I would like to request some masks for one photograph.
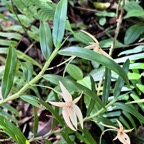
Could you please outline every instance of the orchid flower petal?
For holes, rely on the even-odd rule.
[[[65,102],[69,102],[72,101],[72,96],[71,95],[60,81],[59,82],[62,93],[60,94],[63,98]]]
[[[61,107],[65,107],[66,105],[66,103],[62,102],[53,102],[49,101],[49,103],[55,106]]]
[[[82,95],[82,93],[80,96],[73,100],[73,104],[76,104],[80,99]]]
[[[73,109],[74,109],[79,121],[82,128],[83,130],[83,118],[82,113],[80,109],[77,105],[73,105]]]
[[[126,133],[128,132],[131,132],[134,128],[133,129],[125,130],[122,131]]]
[[[125,133],[123,132],[119,132],[117,136],[120,142],[122,142],[124,144],[130,144],[130,140],[129,136]]]
[[[67,110],[71,121],[75,128],[77,129],[77,119],[75,111],[72,106],[70,107],[68,107]]]
[[[119,130],[122,131],[123,129],[123,125],[119,122],[121,121],[116,120],[119,126]]]
[[[64,107],[62,111],[62,114],[65,121],[68,127],[74,131],[76,131],[76,130],[71,123],[67,109],[67,107]]]
[[[118,139],[118,134],[113,140],[113,141],[117,139]]]

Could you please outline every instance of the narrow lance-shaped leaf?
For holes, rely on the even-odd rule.
[[[52,37],[50,28],[47,22],[41,22],[40,25],[40,33],[39,31],[40,36],[40,40],[41,50],[43,55],[46,60],[48,59],[52,51]]]
[[[31,80],[33,73],[33,67],[31,63],[27,62],[22,62],[24,63],[21,63],[23,71],[23,75],[26,81],[29,82]]]
[[[38,62],[27,55],[22,52],[18,50],[16,50],[17,55],[17,59],[18,58],[31,63],[34,65],[38,66],[39,68],[43,68],[42,67]],[[8,50],[10,49],[6,48],[0,48],[0,54],[8,54]]]
[[[89,116],[94,107],[94,105],[97,103],[92,99],[91,99],[89,104],[88,107],[87,112],[87,116]],[[93,78],[90,74],[91,85],[91,89],[96,95],[96,92],[95,83]]]
[[[0,128],[4,130],[5,133],[9,135],[9,136],[13,138],[13,141],[14,139],[17,143],[18,144],[30,144],[23,134],[15,125],[10,122],[8,122],[10,121],[4,118],[5,117],[0,116]]]
[[[102,100],[104,104],[106,104],[109,96],[111,83],[111,70],[107,68],[105,70],[105,79],[104,83],[103,92]]]
[[[64,36],[64,34],[66,22],[67,6],[67,0],[60,0],[60,1],[57,6],[56,9],[54,16],[54,23],[52,37],[53,35],[53,41],[56,48],[59,48],[60,45]]]
[[[7,97],[13,85],[14,78],[16,69],[17,61],[17,57],[15,48],[10,47],[9,50],[7,58],[6,63],[4,74],[2,81],[2,97],[5,98]]]
[[[118,95],[119,95],[124,84],[124,80],[120,77],[119,77],[114,88],[114,93],[113,91],[114,97],[118,97]],[[123,68],[123,70],[127,73],[129,69],[129,60],[128,60],[124,63]]]
[[[38,128],[38,116],[37,111],[35,107],[33,107],[34,111],[34,126],[33,131],[35,136],[36,136]]]
[[[70,47],[63,50],[60,50],[58,53],[62,55],[69,56],[75,56],[85,59],[98,62],[99,63],[105,66],[111,70],[112,70],[122,77],[127,84],[129,83],[127,74],[126,73],[119,65],[112,60],[100,54],[90,50],[78,47]]]
[[[140,122],[144,123],[144,116],[137,111],[134,106],[130,104],[117,103],[113,104],[118,108],[123,110],[124,111],[125,111],[131,114],[137,118]]]

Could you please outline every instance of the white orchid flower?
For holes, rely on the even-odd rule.
[[[104,55],[104,56],[109,58],[112,59],[107,53],[100,48],[99,43],[95,37],[89,33],[85,31],[81,30],[82,32],[86,34],[93,39],[94,42],[89,42],[90,45],[89,45],[84,48],[88,49],[92,49],[96,52],[102,55]]]
[[[113,140],[119,139],[118,140],[123,144],[130,144],[131,143],[130,140],[129,136],[125,133],[130,132],[134,129],[126,130],[124,130],[123,126],[117,119],[117,122],[119,126],[119,128],[113,126],[102,124],[104,123],[99,123],[102,125],[106,127],[107,127],[111,128],[104,131],[103,132],[101,135],[100,140],[101,142],[102,135],[107,131],[112,130],[117,131],[117,135]]]
[[[76,99],[72,100],[72,96],[71,95],[64,86],[61,82],[59,82],[62,93],[59,94],[61,95],[65,102],[52,102],[50,101],[49,103],[55,106],[61,107],[63,108],[62,110],[62,114],[65,121],[69,128],[75,131],[77,130],[77,117],[79,121],[82,128],[83,128],[83,118],[82,113],[80,109],[76,104],[79,100],[80,100],[81,96],[77,97]]]

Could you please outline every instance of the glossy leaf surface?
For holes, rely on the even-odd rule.
[[[4,74],[2,81],[2,97],[5,98],[7,97],[13,85],[14,78],[16,69],[17,61],[17,57],[15,48],[10,47],[9,50],[7,58],[6,63]]]
[[[110,69],[111,70],[112,70],[122,77],[124,80],[124,81],[128,83],[128,79],[127,75],[123,69],[116,63],[112,60],[102,55],[90,50],[85,49],[78,47],[70,47],[59,51],[59,54],[67,56],[75,56],[85,59],[98,62],[103,65]]]
[[[48,60],[49,57],[52,51],[52,37],[50,28],[47,22],[41,22],[40,25],[40,33],[39,31],[40,37],[40,44],[42,53],[45,59]]]
[[[27,62],[22,62],[24,63],[21,63],[23,71],[23,74],[26,81],[29,82],[31,80],[33,73],[33,68],[32,64]]]
[[[56,48],[60,48],[59,47],[63,39],[64,35],[65,28],[66,22],[67,6],[67,0],[63,0],[59,1],[59,2],[56,8],[56,10],[54,16],[54,17],[53,33],[52,34],[53,38],[53,42]]]
[[[6,133],[7,134],[14,139],[17,143],[18,144],[30,144],[21,131],[13,124],[8,120],[1,116],[0,117],[0,128],[4,130]]]

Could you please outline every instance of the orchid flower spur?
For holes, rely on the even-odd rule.
[[[89,41],[90,45],[85,47],[87,49],[92,49],[96,52],[109,58],[112,59],[107,53],[100,48],[99,43],[95,37],[89,33],[85,31],[81,30],[82,32],[86,34],[93,39],[94,42],[90,42]]]
[[[124,130],[123,126],[117,119],[117,122],[119,126],[119,128],[113,126],[102,124],[104,123],[99,123],[102,125],[106,127],[107,127],[111,128],[104,131],[103,132],[101,135],[100,140],[100,144],[101,144],[101,140],[102,136],[106,131],[113,130],[117,132],[117,136],[112,140],[114,140],[118,139],[122,144],[130,144],[131,143],[130,140],[129,136],[125,133],[130,132],[134,129],[126,130]]]
[[[49,103],[55,106],[62,107],[62,114],[65,121],[69,128],[75,131],[76,131],[77,127],[77,117],[79,121],[82,128],[83,128],[83,118],[80,108],[75,104],[78,102],[81,97],[82,96],[77,97],[76,99],[72,100],[72,96],[71,95],[64,86],[61,82],[59,82],[62,93],[60,93],[60,94],[64,100],[66,102],[52,102],[50,101]]]

